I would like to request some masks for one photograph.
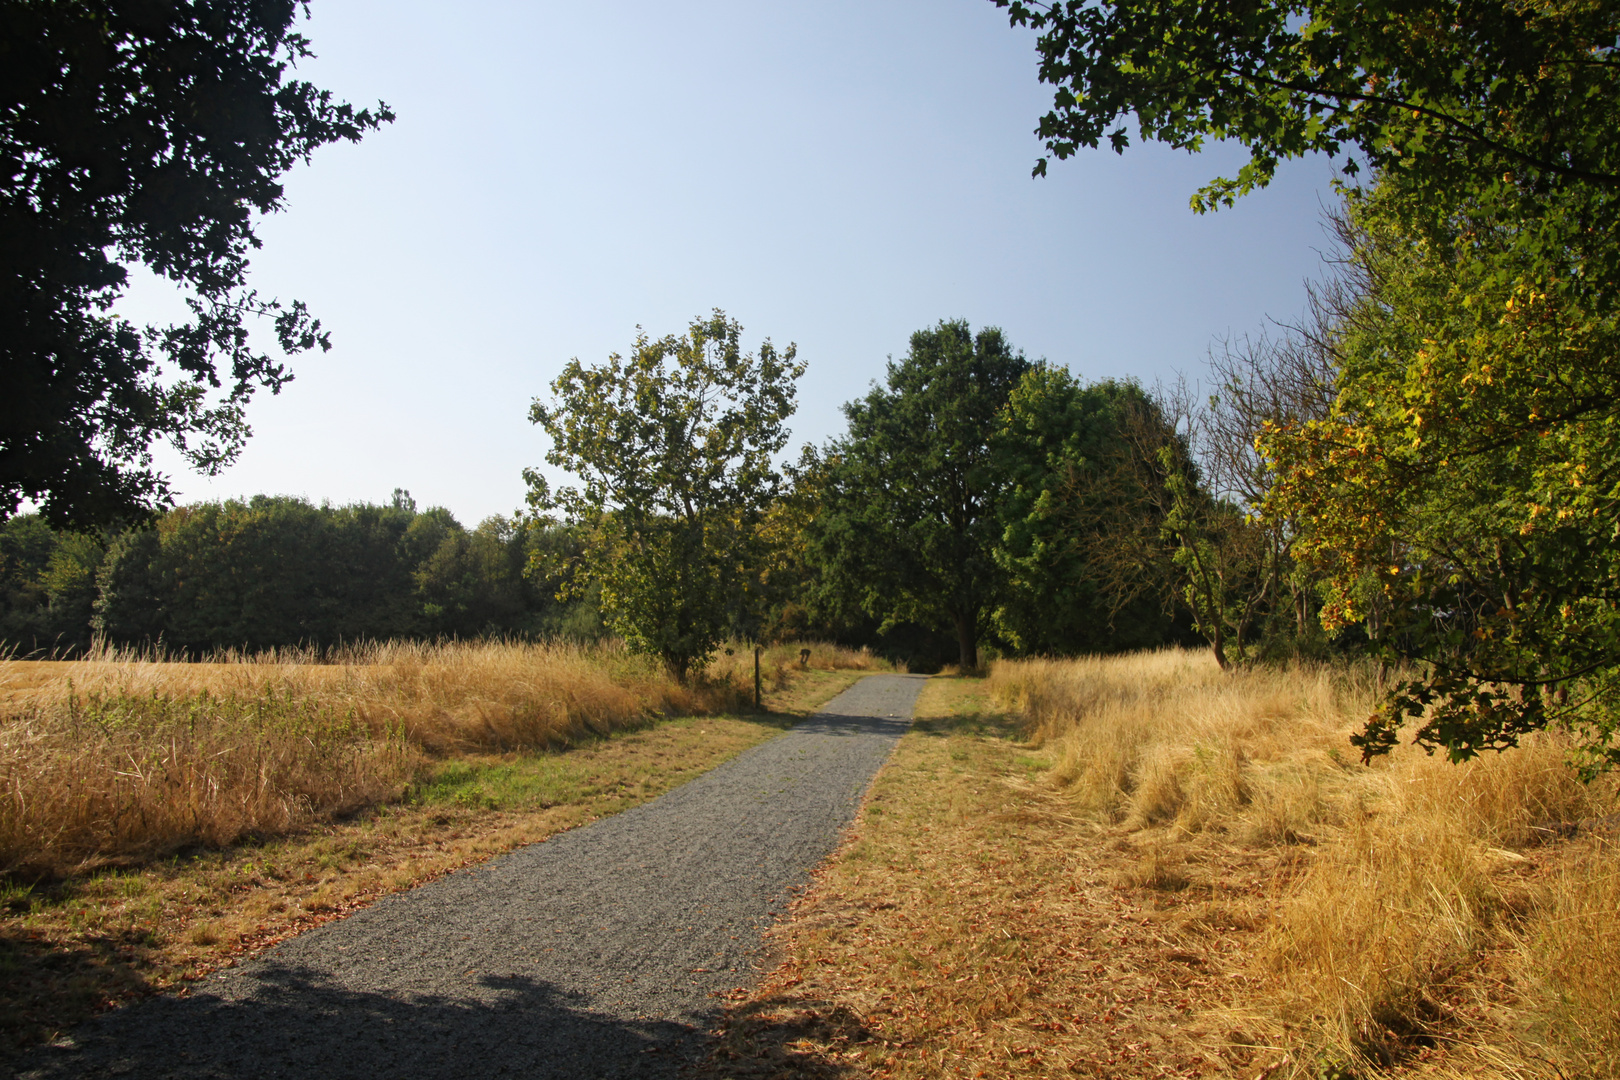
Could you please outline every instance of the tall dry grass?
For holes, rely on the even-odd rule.
[[[505,642],[377,643],[328,652],[281,650],[249,655],[222,653],[203,663],[180,663],[129,651],[105,650],[73,662],[0,662],[0,874],[35,876],[70,874],[103,864],[138,861],[194,845],[220,846],[248,836],[284,833],[316,819],[400,798],[428,760],[449,755],[561,748],[668,716],[734,711],[753,701],[753,652],[734,646],[689,686],[674,682],[660,666],[613,643],[597,646]],[[812,644],[809,667],[876,668],[882,664],[870,654]],[[800,663],[798,644],[774,647],[762,659],[762,682],[779,686]]]
[[[128,862],[194,845],[224,845],[250,834],[270,835],[295,829],[315,818],[399,798],[423,759],[397,729],[373,729],[319,701],[295,697],[216,697],[205,690],[181,697],[100,692],[22,708],[0,717],[0,872],[33,878]]]
[[[989,677],[994,694],[1025,717],[1030,735],[1059,754],[1051,780],[1087,809],[1128,829],[1227,847],[1294,845],[1298,872],[1255,899],[1254,916],[1263,925],[1254,962],[1275,993],[1249,1020],[1305,1047],[1304,1060],[1328,1070],[1389,1066],[1420,1044],[1491,1030],[1517,1050],[1490,1058],[1498,1069],[1552,1059],[1583,1075],[1614,1075],[1620,1063],[1620,922],[1620,858],[1599,827],[1620,808],[1613,781],[1582,784],[1567,763],[1568,744],[1556,733],[1530,738],[1517,750],[1456,765],[1408,746],[1367,768],[1356,762],[1346,738],[1374,708],[1379,690],[1371,668],[1306,665],[1221,672],[1207,654],[1172,650],[1121,657],[999,663]]]

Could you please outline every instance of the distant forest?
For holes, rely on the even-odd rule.
[[[443,507],[418,511],[408,492],[396,491],[390,504],[314,505],[300,498],[257,496],[246,502],[203,503],[170,509],[146,527],[102,535],[56,531],[37,515],[20,515],[0,525],[0,638],[15,655],[76,655],[99,635],[112,644],[160,645],[175,653],[194,655],[225,647],[327,646],[360,640],[486,636],[592,638],[603,633],[596,606],[589,596],[567,603],[556,600],[560,580],[523,574],[531,555],[544,546],[565,547],[571,540],[566,530],[529,527],[498,515],[469,530]]]
[[[638,342],[637,368],[601,381],[575,362],[553,387],[565,400],[535,412],[554,429],[551,464],[598,480],[596,494],[551,489],[532,472],[528,513],[488,518],[470,530],[444,508],[419,509],[403,488],[386,504],[314,505],[301,498],[267,496],[166,508],[124,527],[69,531],[34,513],[0,522],[0,642],[12,657],[77,656],[98,642],[196,658],[221,649],[326,648],[360,641],[489,637],[588,640],[614,635],[684,674],[725,642],[810,639],[871,648],[920,672],[1012,655],[1078,655],[1208,641],[1223,666],[1254,656],[1322,652],[1310,581],[1287,565],[1273,530],[1254,524],[1232,497],[1231,469],[1204,471],[1188,404],[1123,382],[1082,383],[1064,369],[1027,359],[997,330],[949,320],[913,334],[907,356],[887,364],[884,381],[844,407],[850,430],[777,469],[800,366],[763,348],[734,390],[742,404],[713,417],[710,385],[727,373],[741,328],[718,312],[680,337]],[[689,408],[713,426],[697,432],[670,411]],[[682,432],[677,444],[645,443],[648,433]],[[649,424],[648,399],[671,414]],[[690,402],[670,387],[692,380]]]

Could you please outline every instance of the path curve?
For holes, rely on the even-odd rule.
[[[763,930],[835,845],[876,771],[907,727],[925,676],[866,676],[786,734],[752,749],[654,801],[391,897],[192,985],[188,997],[165,996],[99,1017],[63,1043],[38,1049],[17,1063],[17,1076],[33,1080],[69,1077],[197,1078],[393,1078],[399,1080],[482,1077],[573,1078],[673,1076],[697,1054],[722,992],[754,982]]]

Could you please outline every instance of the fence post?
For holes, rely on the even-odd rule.
[[[755,701],[756,711],[762,708],[761,698],[761,678],[760,663],[761,647],[756,643],[755,650],[755,669],[754,673],[755,677],[754,681],[755,687]]]

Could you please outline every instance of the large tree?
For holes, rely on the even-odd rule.
[[[281,351],[329,347],[328,336],[301,303],[262,298],[247,287],[248,254],[257,246],[254,218],[283,208],[282,174],[326,143],[357,140],[393,116],[385,106],[359,111],[287,72],[311,51],[293,26],[303,4],[284,0],[0,0],[0,347],[5,392],[0,397],[0,519],[31,499],[52,523],[88,525],[141,516],[169,499],[169,482],[151,463],[152,444],[166,440],[202,471],[215,471],[236,457],[248,433],[242,407],[258,387],[276,391],[292,377],[282,361],[254,347],[248,332],[254,315],[268,318]],[[166,328],[137,328],[113,312],[138,264],[185,290],[191,318]]]
[[[101,539],[92,535],[53,530],[39,515],[20,515],[0,523],[0,648],[10,655],[68,655],[91,644],[91,609],[96,596],[96,575],[105,553]]]
[[[740,325],[717,308],[709,318],[695,319],[685,334],[652,339],[640,332],[629,357],[614,354],[594,368],[572,359],[552,385],[555,402],[535,400],[530,415],[553,439],[547,461],[580,477],[582,486],[553,490],[537,470],[525,470],[530,503],[541,515],[559,511],[583,539],[583,550],[570,555],[573,590],[598,589],[604,622],[637,651],[657,656],[682,681],[702,667],[726,632],[758,614],[761,580],[767,561],[761,525],[782,481],[774,460],[789,438],[785,422],[795,409],[796,381],[804,370],[793,345],[779,353],[767,338],[756,355],[742,351]]]
[[[1370,756],[1390,748],[1404,719],[1419,720],[1417,741],[1460,758],[1513,745],[1522,733],[1557,723],[1577,729],[1591,769],[1620,763],[1616,720],[1620,707],[1620,312],[1594,304],[1577,268],[1555,277],[1528,262],[1501,223],[1460,214],[1449,241],[1410,228],[1401,192],[1378,190],[1353,198],[1344,227],[1355,288],[1345,294],[1333,343],[1340,393],[1329,416],[1309,423],[1276,425],[1261,440],[1279,479],[1266,504],[1269,516],[1299,523],[1295,553],[1326,576],[1326,624],[1363,623],[1389,650],[1423,665],[1356,740]]]
[[[1007,577],[993,616],[998,634],[1020,652],[1052,655],[1104,652],[1161,645],[1170,639],[1175,598],[1161,585],[1170,547],[1162,541],[1161,478],[1155,474],[1144,483],[1137,469],[1124,467],[1136,440],[1153,426],[1163,440],[1173,439],[1154,403],[1137,383],[1108,381],[1085,385],[1063,368],[1040,364],[1025,374],[1004,410],[994,444],[1006,484],[996,507],[1001,529],[993,554]],[[1135,540],[1152,551],[1143,559]]]
[[[1194,205],[1206,209],[1269,181],[1281,160],[1315,151],[1339,155],[1352,178],[1347,256],[1356,288],[1324,342],[1333,358],[1337,397],[1329,416],[1278,423],[1263,442],[1280,482],[1266,502],[1268,520],[1299,531],[1294,553],[1331,580],[1323,621],[1331,628],[1359,620],[1382,646],[1421,663],[1359,738],[1369,755],[1389,749],[1404,718],[1420,719],[1418,741],[1462,759],[1554,722],[1580,727],[1593,769],[1620,761],[1615,716],[1620,707],[1620,603],[1614,558],[1620,507],[1620,397],[1614,376],[1620,357],[1620,7],[1606,0],[1425,0],[1208,5],[1197,0],[1032,3],[996,0],[1040,32],[1041,77],[1054,86],[1054,107],[1039,124],[1049,152],[1061,158],[1106,139],[1123,151],[1132,114],[1142,137],[1196,150],[1207,139],[1235,139],[1251,151],[1243,170],[1198,192]]]
[[[813,532],[814,559],[821,570],[821,589],[891,626],[907,622],[955,630],[961,666],[977,667],[980,630],[998,598],[1002,575],[993,553],[1001,529],[996,509],[1007,481],[992,448],[1003,407],[1031,364],[993,327],[973,332],[965,321],[944,321],[912,335],[908,355],[887,365],[885,384],[844,407],[850,431],[828,449],[829,467],[820,515]]]

